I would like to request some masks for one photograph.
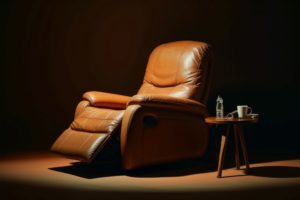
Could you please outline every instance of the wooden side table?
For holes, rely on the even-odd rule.
[[[222,133],[221,143],[219,155],[218,166],[218,170],[217,177],[220,178],[222,177],[222,171],[223,169],[225,156],[226,148],[228,141],[228,137],[230,133],[230,128],[233,127],[234,140],[235,146],[235,155],[236,169],[240,169],[239,143],[240,143],[245,163],[246,168],[245,172],[248,173],[250,166],[245,142],[243,130],[243,125],[247,124],[256,123],[258,122],[258,119],[248,118],[242,118],[244,119],[236,118],[222,118],[210,117],[206,117],[204,121],[208,124],[221,125],[225,125],[226,131]]]

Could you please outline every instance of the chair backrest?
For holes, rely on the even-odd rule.
[[[209,84],[209,77],[211,65],[211,56],[210,47],[207,43],[192,41],[177,41],[163,44],[155,48],[151,54],[148,63],[143,83],[137,94],[141,95],[146,94],[156,94],[191,99],[205,103],[206,103],[208,94]]]

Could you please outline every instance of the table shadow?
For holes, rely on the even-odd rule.
[[[249,175],[262,177],[279,178],[296,178],[300,177],[300,167],[282,166],[263,166],[261,167],[254,167],[250,168],[249,173]]]

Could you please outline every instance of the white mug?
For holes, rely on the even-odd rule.
[[[252,108],[246,105],[239,105],[237,106],[238,118],[245,118],[250,114],[252,113]]]

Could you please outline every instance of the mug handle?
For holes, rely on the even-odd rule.
[[[252,114],[252,108],[250,107],[249,106],[247,112],[248,116],[250,114]],[[250,109],[250,113],[249,111]]]

